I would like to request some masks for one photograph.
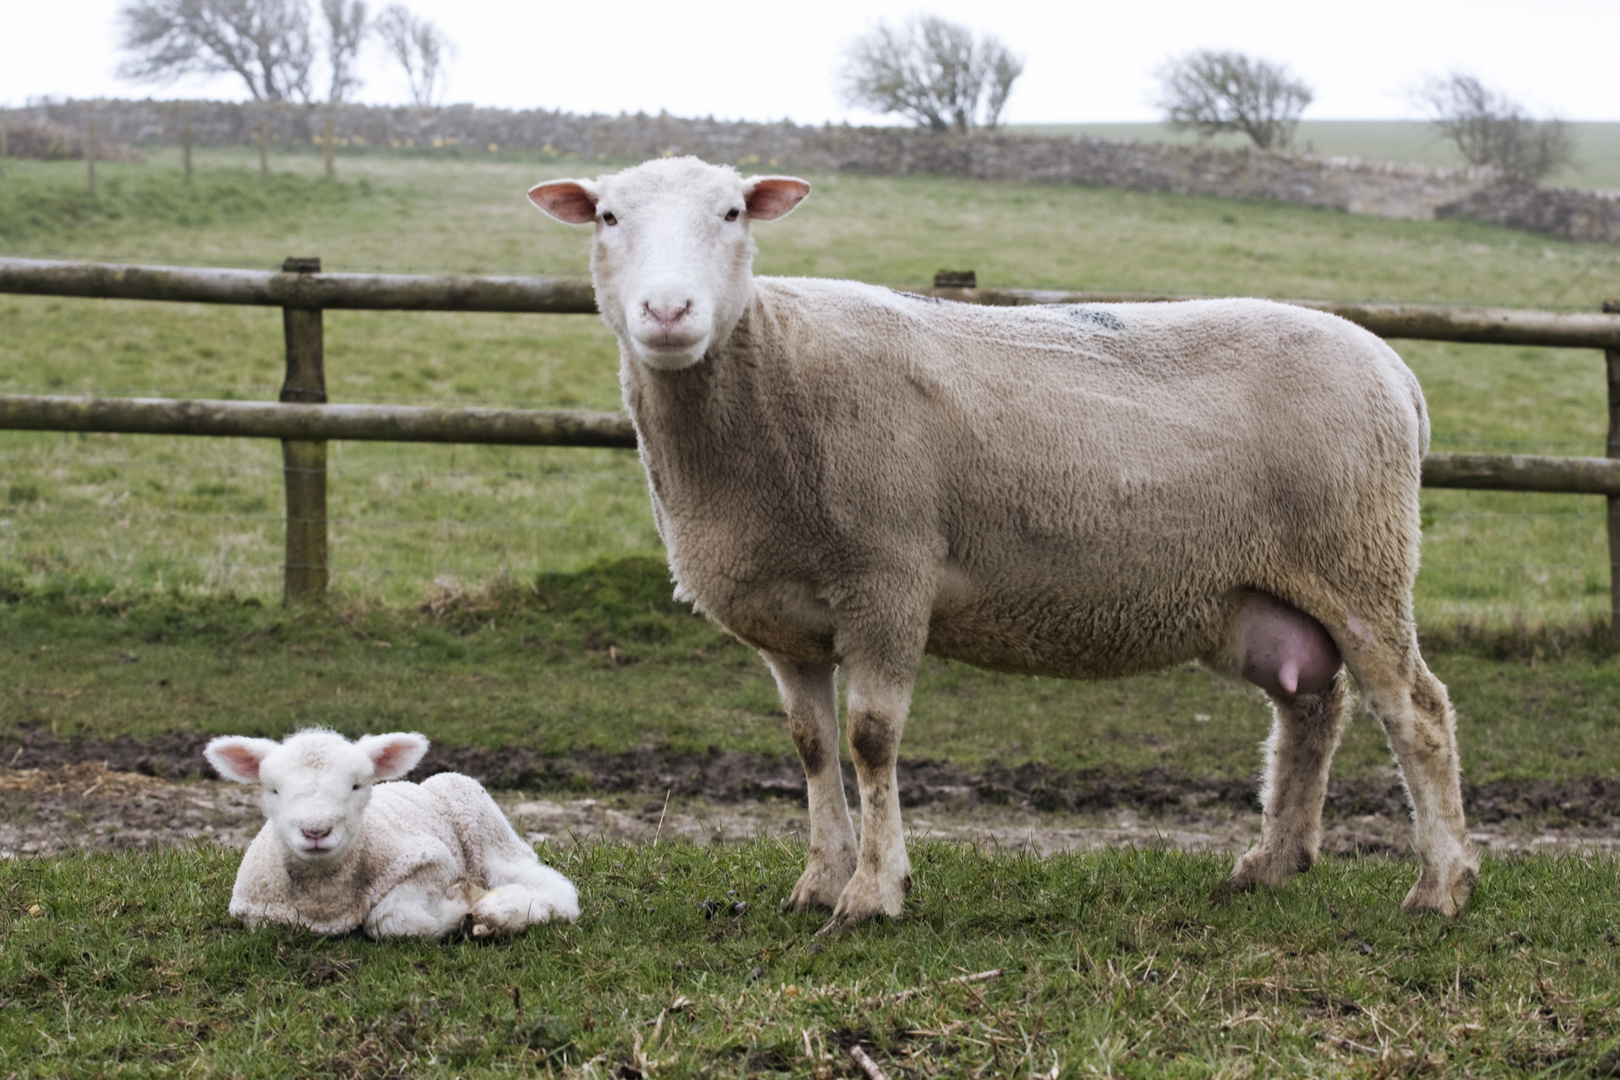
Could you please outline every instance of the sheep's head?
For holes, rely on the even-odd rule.
[[[401,778],[419,763],[430,744],[424,736],[410,732],[365,736],[353,743],[332,731],[312,729],[299,732],[278,743],[268,739],[244,737],[218,737],[209,742],[204,755],[223,777],[242,783],[259,785],[262,810],[284,847],[301,860],[317,864],[339,861],[358,839],[373,783]]]
[[[747,227],[752,220],[773,220],[790,212],[809,192],[809,184],[797,178],[777,176],[744,178],[733,169],[686,158],[656,160],[597,180],[561,180],[541,183],[528,191],[529,200],[549,215],[570,224],[595,223],[591,263],[598,305],[608,326],[636,359],[658,370],[679,370],[700,361],[711,346],[724,341],[739,321],[750,298],[754,244]]]

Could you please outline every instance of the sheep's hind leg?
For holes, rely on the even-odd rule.
[[[1309,869],[1316,859],[1320,843],[1320,826],[1330,764],[1350,712],[1346,674],[1341,668],[1326,688],[1313,693],[1273,694],[1274,725],[1266,747],[1266,771],[1262,787],[1262,830],[1258,843],[1239,859],[1227,887],[1245,891],[1259,885],[1278,888],[1296,873]]]
[[[520,932],[532,924],[559,918],[570,920],[577,918],[579,912],[577,891],[568,879],[552,868],[538,863],[508,867],[505,874],[491,868],[491,889],[476,900],[468,914],[464,931],[474,938],[501,937]]]
[[[468,900],[459,889],[447,893],[437,888],[425,886],[415,881],[407,880],[386,893],[366,914],[362,926],[364,933],[374,940],[404,937],[443,939],[460,928],[469,908]]]
[[[1412,639],[1404,665],[1367,663],[1355,672],[1368,709],[1380,720],[1402,774],[1413,808],[1414,846],[1422,864],[1419,879],[1403,902],[1405,910],[1454,915],[1464,907],[1477,884],[1478,857],[1467,835],[1461,797],[1459,762],[1455,733],[1455,718],[1445,686],[1429,671]],[[1386,674],[1405,668],[1401,675]]]
[[[788,726],[806,775],[810,838],[806,869],[783,905],[786,910],[799,911],[815,908],[832,909],[856,870],[857,844],[849,814],[838,751],[839,739],[833,664],[802,663],[764,654],[777,680],[788,718]]]

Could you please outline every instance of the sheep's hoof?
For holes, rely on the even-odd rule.
[[[500,924],[486,917],[469,915],[463,920],[462,931],[463,937],[477,941],[490,941],[509,936],[511,932]]]
[[[1449,875],[1432,872],[1426,867],[1403,902],[1403,909],[1414,914],[1431,913],[1453,918],[1463,910],[1477,885],[1477,867],[1465,863]],[[1443,882],[1449,876],[1449,886]]]
[[[907,873],[897,880],[882,883],[875,874],[858,873],[852,878],[840,897],[831,919],[818,931],[818,935],[834,933],[844,927],[879,918],[898,918],[903,914],[904,898],[911,888],[911,875]]]
[[[854,856],[847,860],[847,868],[843,865],[813,864],[809,865],[782,906],[785,912],[801,912],[815,909],[834,910],[854,871]]]
[[[1281,888],[1299,873],[1310,870],[1315,861],[1315,852],[1301,847],[1290,850],[1264,850],[1257,845],[1239,859],[1228,883],[1233,891],[1250,891],[1259,886]]]

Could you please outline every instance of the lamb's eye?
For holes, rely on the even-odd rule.
[[[359,783],[355,783],[351,789],[357,791],[362,787]]]
[[[741,212],[737,209],[734,208],[729,210],[725,216],[725,221],[732,222],[738,220]]]
[[[271,788],[269,793],[273,795],[279,794],[278,788]]]
[[[617,219],[615,215],[610,212],[604,212],[602,215],[602,220],[605,225],[612,226],[617,225]]]

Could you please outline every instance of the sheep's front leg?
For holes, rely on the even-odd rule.
[[[902,829],[896,769],[900,740],[909,707],[912,681],[877,677],[857,666],[850,669],[847,717],[849,740],[862,802],[862,827],[856,872],[838,899],[832,919],[822,929],[823,934],[845,925],[880,916],[897,917],[902,913],[904,898],[911,886],[910,868]]]
[[[764,653],[775,676],[788,718],[788,726],[806,775],[810,838],[806,869],[784,904],[786,910],[800,911],[815,908],[833,909],[855,871],[857,856],[856,838],[849,815],[838,751],[839,735],[833,665],[798,662]]]

